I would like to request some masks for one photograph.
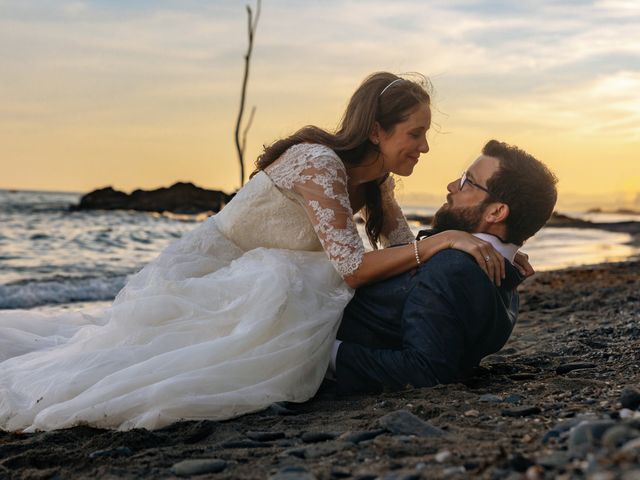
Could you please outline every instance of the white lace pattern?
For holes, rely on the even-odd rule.
[[[300,200],[308,215],[322,245],[329,258],[338,272],[343,278],[355,272],[360,266],[364,253],[364,246],[354,221],[347,188],[347,174],[343,162],[332,150],[325,146],[316,144],[299,144],[291,147],[278,159],[264,170],[277,187],[294,193]]]

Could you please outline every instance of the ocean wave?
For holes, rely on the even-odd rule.
[[[114,299],[116,295],[125,284],[127,276],[98,277],[58,277],[46,280],[26,280],[6,285],[0,285],[0,309],[15,309],[30,308],[39,306],[77,302],[106,301]]]

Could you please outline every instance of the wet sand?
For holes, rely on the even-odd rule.
[[[306,404],[276,405],[266,411],[223,422],[180,422],[161,430],[117,432],[82,427],[37,434],[0,433],[0,479],[133,478],[169,478],[203,472],[198,478],[353,479],[471,478],[504,479],[569,478],[640,479],[640,366],[640,260],[541,273],[521,285],[521,312],[514,334],[502,351],[485,359],[475,373],[461,383],[369,396],[337,397],[327,388]]]

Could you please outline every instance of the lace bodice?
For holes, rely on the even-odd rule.
[[[338,272],[344,277],[356,271],[361,264],[365,249],[355,224],[347,186],[348,176],[342,160],[328,147],[316,144],[299,144],[290,148],[265,170],[276,186],[285,191],[292,192],[306,211],[322,245]],[[381,187],[385,221],[381,237],[383,246],[411,241],[413,236],[393,195],[394,183],[390,177]]]
[[[364,245],[355,225],[347,188],[347,174],[343,162],[331,149],[322,145],[310,144],[299,144],[291,147],[278,159],[265,170],[276,186],[295,194],[304,208],[325,251],[342,277],[352,274],[360,266],[364,252]]]

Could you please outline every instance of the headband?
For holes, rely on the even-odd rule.
[[[401,78],[397,78],[391,82],[380,92],[379,97],[381,97],[387,89],[391,87],[394,84],[398,82],[404,80]]]

